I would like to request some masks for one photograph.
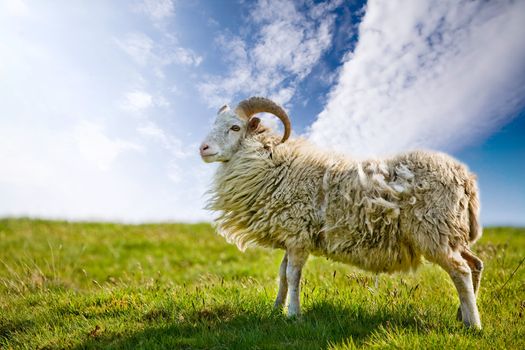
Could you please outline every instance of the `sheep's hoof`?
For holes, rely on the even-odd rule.
[[[283,306],[283,302],[277,301],[275,301],[273,307],[273,309],[278,310],[282,310]]]
[[[281,310],[284,306],[284,302],[283,298],[276,297],[275,302],[273,304],[273,308],[277,310]]]
[[[296,319],[300,318],[301,314],[300,311],[296,310],[290,310],[289,308],[287,315],[289,319]]]
[[[471,330],[477,331],[481,331],[482,327],[480,323],[476,323],[472,324],[466,321],[463,321],[464,325]]]

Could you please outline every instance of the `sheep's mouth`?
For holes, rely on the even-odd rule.
[[[217,152],[212,154],[206,154],[200,156],[203,158],[212,157],[217,155],[219,153]]]
[[[214,160],[213,158],[218,155],[218,152],[211,154],[204,154],[206,155],[201,154],[201,159],[208,163],[211,162],[215,161]]]

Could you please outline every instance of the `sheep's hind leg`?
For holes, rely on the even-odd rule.
[[[461,256],[465,259],[471,270],[472,277],[472,281],[474,292],[476,299],[477,299],[483,268],[483,262],[469,250],[465,248],[465,250],[461,252]],[[461,305],[457,312],[457,318],[460,322],[462,320]]]
[[[288,307],[288,317],[297,316],[300,314],[300,284],[302,269],[308,257],[308,253],[304,251],[300,250],[288,250],[287,252],[288,258],[286,271],[286,275],[288,284],[288,298],[289,302]]]
[[[286,274],[287,274],[288,254],[289,253],[285,253],[285,254],[280,265],[279,274],[279,287],[276,299],[274,304],[274,308],[279,309],[283,306],[286,300],[288,289],[288,284]]]
[[[454,283],[458,293],[460,301],[460,306],[463,322],[466,326],[481,329],[481,324],[478,309],[476,304],[476,300],[471,269],[466,259],[464,259],[458,251],[451,251],[448,255],[435,260],[438,264],[448,272],[451,278]]]

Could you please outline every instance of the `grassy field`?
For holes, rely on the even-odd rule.
[[[129,225],[57,222],[19,219],[0,220],[0,348],[86,348],[279,349],[348,349],[365,347],[392,348],[525,349],[525,263],[518,267],[525,255],[525,229],[503,228],[488,228],[474,249],[485,262],[486,268],[482,283],[479,304],[484,329],[480,332],[465,329],[454,319],[458,303],[455,290],[447,275],[437,267],[426,264],[414,274],[379,275],[376,288],[374,275],[321,258],[311,258],[306,266],[302,288],[303,316],[298,319],[287,319],[283,313],[271,309],[276,291],[276,275],[282,252],[254,249],[242,253],[219,237],[208,224]]]

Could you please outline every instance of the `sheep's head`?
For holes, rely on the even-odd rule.
[[[278,117],[284,124],[284,134],[281,142],[285,142],[289,137],[291,130],[291,125],[288,117],[282,108],[272,101],[268,99],[260,97],[253,97],[239,103],[234,112],[227,106],[223,106],[219,110],[215,121],[210,132],[200,146],[200,155],[205,162],[228,161],[238,149],[242,139],[251,135],[259,130],[260,119],[253,115],[262,112],[272,113]]]

